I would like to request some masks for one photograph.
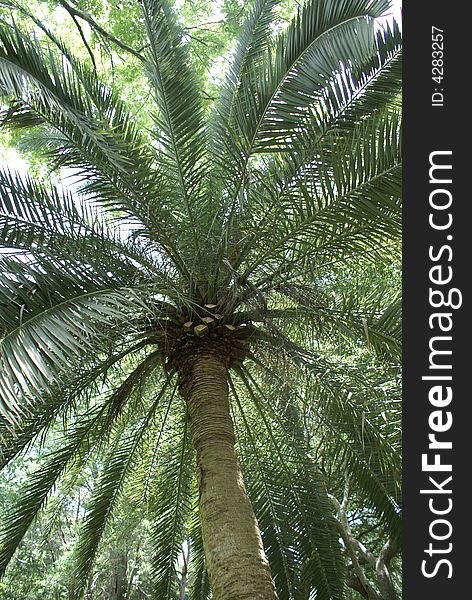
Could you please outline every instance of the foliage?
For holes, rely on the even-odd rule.
[[[99,4],[66,5],[86,13],[91,33],[76,53],[64,44],[59,32],[22,5],[1,0],[12,12],[0,25],[0,89],[5,105],[1,122],[41,156],[52,177],[31,177],[3,167],[0,177],[0,281],[2,457],[5,466],[23,461],[32,450],[41,458],[10,507],[3,528],[0,563],[4,570],[41,509],[48,511],[62,485],[64,502],[71,503],[91,472],[93,483],[79,526],[74,520],[73,546],[62,547],[67,595],[79,599],[90,584],[94,561],[102,562],[118,522],[127,510],[149,521],[149,562],[157,598],[176,598],[185,547],[189,552],[189,598],[209,597],[197,510],[193,452],[188,440],[185,405],[177,392],[176,367],[182,351],[199,341],[227,339],[232,366],[229,383],[239,453],[280,599],[340,599],[346,595],[345,563],[329,492],[339,497],[339,468],[350,473],[355,506],[377,521],[382,539],[400,540],[399,497],[398,363],[400,358],[400,311],[397,267],[400,234],[401,154],[400,106],[401,40],[397,25],[377,30],[374,20],[388,8],[384,0],[311,0],[302,5],[285,25],[290,3],[278,11],[276,0],[256,0],[247,11],[228,1],[229,21],[206,33],[216,49],[200,60],[190,18],[205,18],[211,4],[174,11],[167,0],[143,0],[126,7],[134,26],[124,32],[123,15],[111,8],[99,23]],[[204,74],[216,55],[229,47],[237,35],[226,76],[221,83]],[[73,177],[70,190],[61,184]]]

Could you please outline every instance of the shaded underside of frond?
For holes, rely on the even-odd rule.
[[[101,82],[96,70],[77,60],[60,39],[44,26],[40,42],[17,26],[0,23],[0,96],[5,104],[1,121],[10,128],[32,130],[49,166],[60,176],[69,174],[79,187],[73,190],[5,169],[0,169],[0,463],[5,467],[30,448],[45,450],[39,468],[31,476],[1,531],[0,566],[2,573],[28,529],[63,481],[69,492],[77,482],[76,475],[95,461],[99,468],[74,554],[74,598],[81,598],[107,529],[123,498],[152,521],[153,575],[157,597],[170,600],[178,594],[179,576],[186,571],[191,599],[211,598],[198,513],[198,493],[186,409],[178,393],[169,351],[198,351],[224,331],[241,356],[228,375],[239,456],[280,600],[340,600],[345,597],[345,569],[330,494],[348,471],[356,501],[381,524],[382,534],[396,541],[400,538],[400,445],[398,365],[401,357],[401,315],[398,268],[401,228],[401,36],[397,24],[376,30],[375,20],[388,6],[385,0],[307,0],[286,28],[272,34],[278,0],[254,1],[214,110],[205,113],[185,34],[168,0],[143,0],[141,26],[148,39],[141,62],[154,97],[147,120],[153,126],[144,132],[115,92]]]
[[[302,575],[303,567],[309,568],[312,576],[311,587],[319,598],[340,599],[344,597],[344,569],[341,558],[339,543],[335,531],[333,517],[322,476],[308,459],[306,443],[301,432],[286,425],[284,417],[276,412],[270,412],[266,398],[248,371],[238,373],[245,388],[243,392],[256,409],[252,416],[238,401],[238,408],[243,424],[242,438],[250,436],[243,455],[243,462],[248,461],[246,468],[249,492],[255,507],[256,515],[263,525],[263,537],[266,550],[274,572],[280,598],[303,598],[304,586]],[[266,442],[262,447],[259,441],[265,437]],[[233,393],[237,397],[236,389],[233,385]]]

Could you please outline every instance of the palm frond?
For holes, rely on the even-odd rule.
[[[233,198],[239,196],[239,190],[245,179],[248,163],[251,156],[277,140],[279,144],[288,138],[290,131],[296,131],[301,116],[305,116],[306,108],[318,97],[328,81],[340,71],[342,65],[366,60],[374,52],[371,17],[379,16],[389,4],[383,0],[346,2],[341,3],[330,0],[317,1],[313,0],[302,7],[287,30],[280,35],[274,50],[269,49],[259,68],[253,69],[240,88],[237,105],[231,125],[234,129],[233,139],[238,140],[242,157],[240,168],[240,176]]]
[[[167,0],[144,0],[142,5],[146,29],[150,44],[146,58],[146,66],[150,80],[155,90],[158,112],[154,117],[159,132],[158,139],[160,161],[164,163],[167,180],[168,192],[175,194],[175,188],[179,191],[174,209],[187,224],[187,228],[192,232],[191,241],[198,258],[201,252],[198,226],[204,195],[203,183],[206,175],[204,114],[196,79],[190,65],[181,30]]]
[[[147,314],[152,314],[152,310],[130,288],[120,290],[106,290],[78,295],[38,314],[9,332],[1,341],[0,352],[2,378],[0,382],[0,407],[8,418],[26,413],[36,398],[54,394],[74,371],[79,371],[96,361],[99,346],[106,355],[110,352],[118,337],[122,339],[124,327],[131,328],[132,323],[142,319]]]
[[[256,411],[258,421],[268,437],[269,445],[272,450],[266,457],[264,469],[266,478],[273,478],[275,470],[279,487],[283,488],[284,511],[289,513],[289,517],[284,519],[284,527],[280,529],[280,535],[289,535],[288,548],[293,548],[297,554],[298,564],[310,562],[317,597],[325,599],[342,599],[344,595],[344,571],[339,544],[335,530],[332,509],[321,474],[315,470],[306,458],[306,445],[289,427],[284,427],[282,418],[274,420],[269,417],[265,395],[244,367],[238,374]],[[257,431],[257,424],[253,421],[252,429]],[[263,457],[263,450],[258,448],[259,455]],[[299,581],[298,586],[301,593]]]
[[[227,139],[231,134],[229,127],[233,117],[233,112],[237,103],[237,96],[244,81],[253,66],[267,49],[270,43],[272,33],[271,26],[275,8],[279,0],[257,0],[251,8],[238,41],[238,46],[226,76],[215,111],[213,122],[213,142],[215,146],[215,156],[221,162],[225,172],[225,177],[229,176],[227,170],[231,165],[236,167],[241,159],[235,151],[237,141]],[[228,164],[224,157],[230,152],[235,165]]]
[[[99,543],[127,477],[133,468],[137,450],[148,427],[169,385],[169,380],[166,380],[155,397],[150,407],[138,423],[126,428],[126,422],[119,427],[114,442],[111,446],[105,461],[105,465],[91,499],[86,517],[81,529],[75,550],[74,581],[73,597],[77,599],[81,598]]]
[[[78,421],[67,435],[61,448],[50,455],[47,462],[29,478],[27,485],[23,488],[20,500],[10,512],[2,528],[0,547],[0,573],[3,574],[11,558],[37,513],[41,509],[57,480],[64,471],[79,449],[88,439],[94,426],[98,421],[102,413],[101,409],[96,409],[88,415]]]
[[[174,225],[172,216],[166,208],[162,195],[162,178],[155,167],[155,156],[150,150],[149,141],[138,130],[133,120],[116,94],[99,82],[95,74],[79,63],[57,39],[55,45],[61,52],[58,59],[53,52],[43,51],[40,44],[16,28],[12,30],[5,26],[0,26],[0,91],[7,101],[14,99],[13,108],[4,115],[5,123],[18,127],[30,126],[34,120],[44,123],[57,132],[54,137],[49,137],[48,154],[55,160],[55,166],[73,167],[75,179],[84,181],[83,190],[92,198],[120,211],[142,225],[142,230],[162,243],[162,247],[178,262],[179,257],[166,232],[166,226]]]
[[[327,426],[328,435],[334,436],[333,455],[338,457],[339,462],[346,464],[346,469],[352,476],[366,505],[374,511],[384,529],[392,539],[399,541],[401,537],[400,488],[401,457],[399,450],[392,441],[392,428],[398,441],[400,424],[394,401],[379,397],[376,403],[376,410],[372,410],[369,404],[361,397],[350,390],[342,392],[331,392],[326,401],[317,410],[318,415],[323,410],[324,418],[323,425]],[[310,388],[313,399],[320,404],[320,393],[316,391],[316,384],[312,383]],[[322,395],[327,396],[325,390]]]
[[[401,36],[398,26],[395,22],[392,27],[388,26],[378,31],[375,40],[375,49],[365,62],[355,68],[351,66],[326,84],[321,95],[300,120],[299,127],[291,137],[289,146],[281,153],[274,154],[269,160],[266,168],[275,177],[267,178],[266,185],[270,186],[275,180],[275,187],[289,184],[295,176],[315,160],[321,149],[329,149],[334,140],[339,144],[340,140],[351,135],[353,131],[364,120],[399,108],[395,103],[401,92],[402,74],[402,53]]]
[[[318,264],[328,257],[332,259],[335,254],[342,257],[348,247],[350,253],[371,248],[374,252],[385,240],[398,238],[400,227],[401,167],[401,134],[400,123],[397,115],[384,115],[373,117],[357,126],[350,137],[338,145],[333,143],[329,152],[325,152],[302,173],[295,178],[280,195],[265,198],[260,207],[261,221],[257,238],[248,231],[249,239],[240,252],[240,260],[250,263],[242,275],[244,280],[260,265],[264,263],[266,270],[269,264],[276,266],[273,270],[280,273],[292,265],[296,271],[312,261]],[[267,203],[271,201],[271,215],[267,219]],[[257,255],[256,261],[251,261],[251,251]],[[274,241],[270,245],[266,243],[267,238]]]
[[[192,506],[189,521],[190,565],[189,563],[190,581],[189,600],[207,600],[210,596],[210,586],[206,567],[202,535],[199,512],[199,506],[198,499],[195,499]]]
[[[194,476],[193,459],[193,451],[189,437],[186,411],[184,407],[180,408],[173,418],[177,420],[170,437],[166,441],[164,454],[160,457],[159,477],[152,483],[155,489],[151,491],[150,506],[153,530],[153,553],[152,566],[154,575],[155,595],[163,600],[172,600],[175,596],[177,589],[177,563],[182,554],[186,531],[187,518],[189,514],[192,482]]]
[[[65,417],[80,401],[86,406],[93,406],[93,400],[102,395],[102,386],[98,383],[101,377],[104,385],[111,370],[115,368],[127,373],[124,363],[131,355],[135,358],[140,358],[140,351],[148,344],[145,340],[136,344],[130,345],[124,351],[110,354],[89,369],[84,369],[69,379],[53,394],[35,403],[14,430],[9,419],[3,419],[0,423],[0,439],[2,443],[0,454],[0,468],[3,468],[19,454],[32,445],[37,438],[42,439],[55,421],[60,416]],[[143,367],[138,365],[136,373],[131,373],[124,382],[123,388],[119,387],[113,393],[109,406],[114,406],[113,398],[118,397],[121,406],[123,402],[122,394],[129,386],[130,381],[134,379],[136,374],[140,374]],[[145,358],[142,363],[147,363]]]
[[[261,453],[260,443],[256,432],[246,416],[234,382],[230,379],[231,392],[236,402],[238,411],[243,423],[243,431],[238,430],[238,441],[244,445],[247,453],[242,454],[242,463],[247,481],[248,489],[263,537],[264,547],[270,563],[279,599],[284,600],[300,597],[297,591],[297,570],[296,553],[286,527],[285,519],[286,489],[280,485],[280,473],[272,468],[268,470]]]
[[[354,369],[341,368],[319,357],[311,362],[295,355],[294,365],[297,378],[304,372],[299,387],[291,384],[287,378],[280,378],[275,397],[281,399],[282,390],[288,390],[287,404],[291,403],[290,397],[297,397],[308,412],[308,417],[317,436],[321,436],[323,446],[336,465],[342,465],[350,474],[366,506],[373,510],[385,530],[396,541],[401,537],[400,488],[401,457],[399,445],[401,424],[397,406],[398,398],[389,396],[392,392],[380,382],[367,378],[365,370],[361,374]],[[276,406],[265,393],[266,405],[276,411]],[[272,375],[275,368],[259,363],[265,369]],[[254,377],[250,381],[263,392]],[[291,354],[290,349],[285,348],[286,353]]]
[[[125,115],[123,107],[114,94],[99,84],[94,75],[76,61],[71,64],[68,60],[72,56],[68,54],[63,62],[42,50],[40,44],[21,32],[18,28],[11,29],[3,24],[0,30],[0,89],[4,95],[14,97],[22,113],[17,113],[17,124],[21,125],[18,114],[23,114],[28,119],[31,112],[44,122],[48,122],[62,133],[72,148],[79,148],[85,156],[89,156],[93,165],[97,160],[102,167],[108,167],[111,173],[123,176],[123,182],[135,166],[133,159],[139,158],[136,132],[130,123],[125,125],[123,119]],[[108,131],[104,131],[107,117],[115,120],[107,123]],[[150,166],[146,160],[145,166],[148,170]]]
[[[296,306],[266,312],[268,317],[274,319],[283,327],[289,337],[294,335],[307,346],[330,341],[339,345],[341,339],[351,342],[361,343],[370,348],[379,356],[391,361],[401,359],[401,302],[397,293],[392,293],[391,281],[375,285],[371,283],[367,289],[360,285],[351,284],[349,291],[336,289],[336,281],[329,286],[307,286],[293,284],[281,285],[277,288],[277,292],[295,302]]]

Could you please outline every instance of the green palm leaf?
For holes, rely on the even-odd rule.
[[[166,445],[166,451],[160,458],[160,467],[150,495],[150,509],[153,521],[153,539],[155,551],[153,558],[153,566],[155,581],[155,590],[156,596],[165,600],[170,600],[175,597],[177,580],[176,575],[177,562],[181,555],[186,531],[186,525],[190,507],[191,482],[194,476],[193,461],[193,454],[189,439],[185,411],[181,411],[174,416],[181,422],[176,425],[171,438]]]
[[[23,135],[23,144],[41,154],[55,181],[0,169],[0,463],[11,470],[32,451],[45,453],[4,523],[0,547],[2,573],[49,498],[56,523],[69,495],[81,494],[81,473],[99,470],[73,555],[72,598],[81,598],[113,530],[113,519],[124,507],[134,518],[151,520],[149,543],[155,596],[170,599],[182,595],[205,600],[224,586],[252,598],[263,585],[267,596],[281,600],[340,600],[346,596],[347,568],[330,494],[337,497],[346,473],[353,493],[348,502],[376,526],[380,543],[400,540],[400,439],[398,363],[401,357],[401,314],[398,267],[401,225],[401,37],[397,24],[378,28],[374,20],[388,8],[386,0],[307,0],[285,26],[280,26],[278,0],[253,0],[215,105],[202,104],[206,84],[192,65],[193,40],[168,0],[144,0],[134,7],[133,35],[144,40],[141,59],[132,64],[147,77],[140,113],[132,112],[104,80],[112,80],[95,58],[90,66],[77,59],[55,30],[14,0],[0,27],[1,123]],[[222,511],[206,511],[222,464],[233,484],[231,502],[221,501]],[[221,539],[239,523],[238,547],[209,551],[213,525]],[[118,39],[99,26],[100,39]],[[222,566],[216,558],[227,552],[232,558]],[[93,31],[95,18],[82,12]],[[78,184],[67,192],[68,175]],[[242,565],[252,576],[240,579]],[[194,476],[195,455],[201,477]]]
[[[321,477],[306,459],[306,449],[303,442],[282,425],[282,419],[273,420],[268,417],[265,399],[255,381],[251,376],[241,372],[240,376],[245,385],[248,395],[254,403],[267,435],[269,436],[272,453],[267,456],[265,468],[267,478],[275,471],[281,495],[285,500],[283,507],[284,512],[290,511],[288,520],[281,529],[285,534],[291,530],[293,536],[288,547],[295,548],[299,564],[309,561],[317,596],[326,599],[340,599],[344,597],[343,568],[339,545],[333,524],[332,509]],[[290,444],[286,444],[287,435],[290,435]],[[281,430],[276,433],[274,429],[282,426]],[[274,457],[280,466],[280,471],[274,461]],[[269,556],[271,546],[267,549]],[[254,423],[252,429],[257,429]]]
[[[190,515],[189,524],[190,560],[190,574],[192,578],[192,584],[189,591],[189,596],[190,600],[207,600],[210,596],[210,586],[206,569],[201,528],[198,510],[198,502],[194,502]]]
[[[179,199],[183,206],[178,209],[185,217],[193,234],[191,240],[198,258],[201,248],[197,232],[202,200],[206,163],[204,156],[205,151],[203,110],[196,80],[188,64],[188,57],[181,39],[182,34],[166,0],[144,0],[143,7],[146,29],[150,42],[146,63],[149,78],[155,90],[158,112],[154,117],[159,133],[160,159],[164,164],[169,187],[167,191],[170,195],[175,187],[180,191]]]
[[[97,549],[105,527],[113,510],[126,479],[133,467],[137,450],[168,386],[168,382],[166,380],[146,415],[136,424],[124,431],[123,426],[118,428],[118,432],[105,460],[105,466],[93,494],[85,520],[83,524],[75,551],[76,557],[74,572],[74,598],[81,598]]]

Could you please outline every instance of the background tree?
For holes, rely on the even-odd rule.
[[[71,4],[61,2],[75,18],[87,22],[101,38],[129,53],[148,77],[148,93],[139,117],[131,116],[117,94],[101,82],[91,45],[83,39],[89,59],[79,61],[54,33],[22,6],[10,5],[39,28],[37,40],[14,21],[0,27],[0,89],[9,105],[2,116],[5,126],[33,129],[36,147],[44,150],[52,170],[75,175],[74,192],[4,170],[0,176],[2,244],[13,251],[1,254],[0,302],[3,331],[0,394],[4,465],[34,443],[49,446],[60,422],[63,432],[28,481],[6,522],[0,556],[4,568],[60,477],[71,479],[101,456],[100,469],[73,555],[72,597],[81,597],[90,585],[89,575],[105,526],[132,482],[153,523],[155,597],[172,598],[178,592],[176,570],[187,558],[193,598],[208,597],[210,580],[214,598],[343,598],[345,588],[343,560],[334,510],[303,419],[307,417],[330,430],[338,446],[332,450],[355,481],[361,502],[375,514],[392,543],[398,544],[398,455],[395,434],[378,429],[385,395],[379,378],[363,376],[355,366],[360,346],[366,343],[382,362],[399,359],[399,304],[391,279],[366,278],[370,263],[387,272],[400,232],[400,38],[397,26],[376,32],[374,19],[387,9],[385,1],[307,2],[283,31],[273,35],[275,2],[261,0],[251,7],[218,100],[202,102],[197,72],[192,68],[186,36],[166,0],[145,0],[137,6],[136,26],[146,43],[140,49],[120,41]]]

